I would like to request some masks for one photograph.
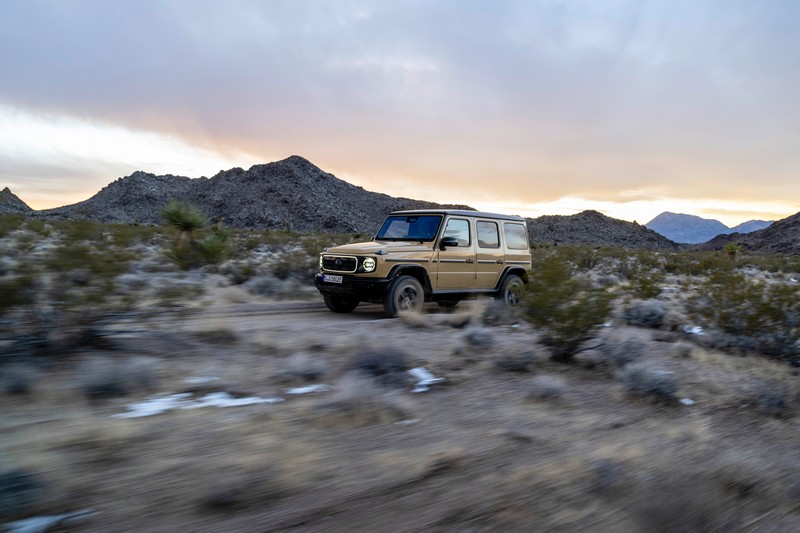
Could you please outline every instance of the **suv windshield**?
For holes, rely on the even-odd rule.
[[[442,217],[438,215],[414,215],[410,216],[398,215],[388,217],[382,226],[376,237],[377,240],[385,240],[396,241],[400,240],[431,241],[435,239]]]

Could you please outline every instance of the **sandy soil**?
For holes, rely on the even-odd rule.
[[[48,515],[90,508],[95,513],[58,526],[69,531],[615,531],[800,531],[800,454],[797,409],[798,380],[786,365],[755,357],[742,358],[711,352],[659,332],[614,325],[602,332],[607,341],[634,340],[647,347],[639,362],[673,374],[680,388],[672,400],[633,397],[623,389],[615,367],[597,351],[587,351],[572,365],[552,363],[533,330],[524,323],[482,324],[479,313],[463,302],[456,315],[441,314],[434,305],[422,319],[385,319],[379,306],[364,306],[347,315],[330,314],[317,299],[300,302],[266,302],[234,296],[187,313],[186,308],[127,319],[108,327],[115,350],[88,350],[35,370],[31,393],[2,396],[2,466],[32,472],[42,488],[23,516]],[[175,410],[143,418],[118,418],[128,404],[160,394],[186,393],[196,398],[222,390],[237,398],[283,398],[283,402],[235,407]],[[414,379],[399,370],[375,377],[357,369],[375,359],[424,368],[446,381],[414,395]],[[110,380],[108,370],[124,383],[119,394],[87,394],[93,381]],[[311,383],[326,384],[330,390],[299,395],[286,394],[286,389]]]

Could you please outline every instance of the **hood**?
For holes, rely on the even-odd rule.
[[[418,242],[408,241],[397,241],[381,242],[371,241],[369,242],[354,243],[328,248],[325,253],[338,254],[353,254],[357,255],[370,254],[375,254],[382,250],[388,253],[431,251],[433,243],[427,243],[421,246]]]

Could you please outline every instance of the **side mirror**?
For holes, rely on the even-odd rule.
[[[455,247],[459,246],[458,245],[458,240],[454,237],[443,237],[440,241],[439,248],[440,246],[440,250],[446,250],[446,247],[450,246]]]

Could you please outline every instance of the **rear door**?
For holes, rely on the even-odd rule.
[[[500,231],[500,227],[498,221],[490,220],[479,220],[475,222],[476,227],[477,245],[477,265],[476,288],[483,289],[490,289],[495,287],[499,279],[500,274],[504,267],[504,252],[501,244]]]
[[[436,284],[436,289],[471,289],[475,287],[476,265],[476,256],[473,230],[470,220],[466,218],[452,217],[445,222],[445,226],[440,238],[447,237],[455,237],[458,241],[458,246],[451,246],[443,250],[439,249],[437,253],[439,262]]]

